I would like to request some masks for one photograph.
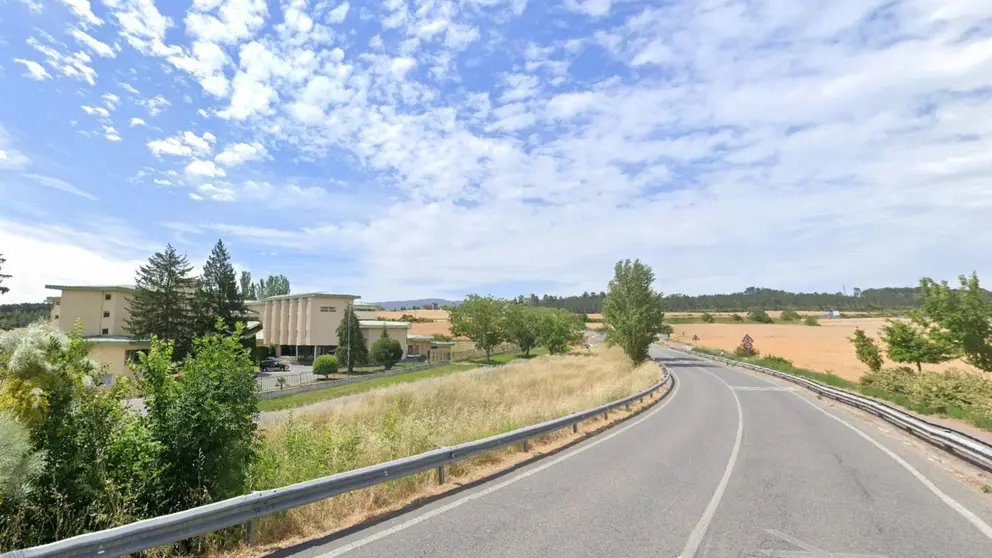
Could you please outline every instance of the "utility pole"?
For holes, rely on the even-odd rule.
[[[347,369],[350,374],[351,368],[352,349],[351,328],[351,322],[352,310],[351,308],[352,302],[348,302],[347,307],[347,312],[345,317],[348,321],[348,325],[347,329],[348,333],[348,339],[347,352],[348,356],[347,361]]]

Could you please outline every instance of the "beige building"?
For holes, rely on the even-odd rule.
[[[132,340],[125,328],[130,315],[130,299],[135,287],[120,285],[46,285],[46,289],[61,290],[60,296],[51,297],[51,326],[65,332],[71,332],[78,320],[81,324],[83,338],[95,344],[89,355],[107,367],[107,373],[111,376],[131,375],[127,363],[137,358],[137,352],[148,349],[148,341]]]
[[[409,322],[404,322],[390,321],[360,320],[361,328],[361,332],[369,349],[375,341],[381,338],[383,331],[385,331],[388,337],[398,341],[403,350],[403,358],[408,357],[408,336]]]
[[[407,337],[408,349],[407,353],[409,357],[425,357],[425,361],[434,362],[451,361],[453,348],[456,344],[452,342],[435,341],[432,336],[420,335],[410,335]]]

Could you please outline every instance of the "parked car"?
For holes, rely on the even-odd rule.
[[[260,371],[264,372],[270,370],[274,370],[289,371],[289,365],[277,359],[266,359],[260,362],[259,367]]]

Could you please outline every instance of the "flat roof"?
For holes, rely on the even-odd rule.
[[[433,341],[432,344],[433,346],[442,347],[454,346],[457,344],[454,342]]]
[[[272,300],[280,300],[300,298],[313,297],[345,298],[354,300],[360,298],[360,295],[343,294],[324,292],[311,292],[307,293],[280,295],[269,297],[255,302],[264,302]]]
[[[45,285],[45,289],[62,290],[94,290],[103,291],[114,290],[135,291],[136,287],[133,285]]]
[[[431,336],[419,335],[412,335],[407,337],[408,340],[421,341],[433,341],[433,337]]]
[[[93,336],[84,336],[82,340],[95,343],[99,345],[118,346],[146,346],[150,344],[150,340],[146,339],[134,339],[124,335],[97,335]]]
[[[406,328],[409,326],[409,322],[392,321],[368,320],[359,320],[360,327],[366,328],[379,327],[401,327]]]

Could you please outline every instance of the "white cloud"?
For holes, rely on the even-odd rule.
[[[130,93],[134,95],[140,95],[140,91],[131,85],[125,82],[119,82],[118,84],[121,88]]]
[[[53,47],[42,43],[31,36],[26,42],[36,50],[44,55],[47,63],[51,68],[65,76],[71,77],[85,81],[91,85],[95,85],[96,71],[90,66],[91,57],[82,51],[69,54],[63,54]]]
[[[4,128],[0,125],[0,169],[13,169],[15,170],[23,168],[30,162],[28,157],[24,155],[10,146],[9,138]]]
[[[111,93],[106,93],[102,95],[102,98],[109,109],[113,110],[116,108],[116,104],[119,102],[120,98],[119,96]]]
[[[96,115],[103,118],[109,118],[109,112],[107,108],[101,107],[95,107],[84,105],[81,107],[88,115]]]
[[[267,13],[267,5],[265,0],[225,0],[217,10],[217,15],[204,13],[217,6],[217,2],[205,2],[197,6],[199,10],[188,13],[184,21],[189,34],[203,41],[224,44],[233,44],[253,36],[258,29],[264,24]]]
[[[157,96],[147,99],[136,99],[135,102],[140,105],[145,107],[152,118],[164,111],[166,107],[170,106],[171,104],[166,98],[160,95],[155,95]]]
[[[217,163],[226,166],[234,166],[264,158],[267,154],[266,148],[261,143],[240,143],[227,146],[224,151],[217,155],[215,159]]]
[[[205,132],[202,136],[197,136],[193,131],[184,131],[172,137],[161,140],[154,140],[150,141],[146,144],[149,150],[156,156],[169,155],[184,157],[191,157],[197,154],[209,154],[212,150],[212,144],[216,142],[216,137],[209,132]]]
[[[118,142],[122,141],[122,139],[118,132],[114,127],[110,126],[104,126],[104,135],[107,140],[114,142]]]
[[[167,186],[171,186],[172,182],[166,179],[153,179],[153,183],[157,185]]]
[[[218,202],[230,202],[235,201],[235,194],[233,190],[229,188],[216,186],[208,183],[209,184],[203,184],[197,187],[198,194],[190,194],[197,196],[192,199],[199,200],[207,199]]]
[[[399,80],[403,79],[410,70],[416,65],[416,61],[414,59],[407,57],[398,57],[391,60],[390,65],[390,71],[395,79]]]
[[[203,160],[195,159],[185,168],[185,172],[189,175],[204,177],[222,177],[226,175],[226,172],[212,161],[208,160]]]
[[[4,286],[11,288],[3,297],[4,303],[41,302],[48,296],[54,296],[59,293],[44,289],[45,284],[132,284],[137,267],[145,263],[144,258],[130,251],[125,255],[118,254],[112,249],[108,250],[106,239],[85,230],[76,230],[60,226],[28,226],[12,221],[0,220],[0,241],[6,261],[3,271],[12,277],[4,280]],[[104,222],[103,231],[108,230]],[[133,230],[129,236],[133,240]]]
[[[60,191],[91,200],[96,201],[97,197],[63,180],[48,176],[29,173],[25,173],[23,176],[32,180],[42,186]]]
[[[134,117],[130,120],[129,128],[130,127],[142,126],[146,125],[144,120],[140,118]]]
[[[89,0],[61,0],[67,7],[81,19],[83,23],[93,25],[98,25],[102,24],[102,20],[93,13]]]
[[[610,11],[613,0],[565,0],[565,5],[567,9],[594,17],[606,16]]]
[[[113,58],[116,54],[110,46],[96,39],[78,28],[72,28],[69,32],[76,40],[100,56],[105,57]]]
[[[328,13],[328,21],[332,23],[340,23],[344,21],[348,13],[350,6],[348,2],[343,2]]]
[[[228,62],[228,57],[218,45],[212,42],[195,41],[192,46],[192,55],[180,54],[169,58],[170,63],[192,74],[199,80],[201,85],[206,92],[217,97],[223,97],[227,95],[229,88],[228,80],[223,71]]]
[[[577,93],[566,93],[558,95],[550,99],[546,107],[547,112],[552,118],[567,119],[571,118],[592,108],[603,101],[596,92],[586,91]]]
[[[181,52],[181,48],[177,46],[164,44],[166,31],[173,25],[171,18],[162,15],[151,0],[112,0],[107,2],[120,27],[120,32],[131,46],[143,54],[159,56],[170,56]]]
[[[34,61],[18,58],[13,59],[17,63],[24,65],[27,71],[24,76],[36,81],[40,81],[46,79],[50,79],[51,75],[45,69],[42,65]]]

